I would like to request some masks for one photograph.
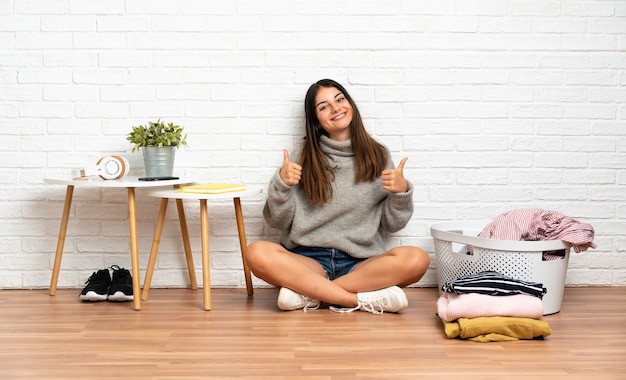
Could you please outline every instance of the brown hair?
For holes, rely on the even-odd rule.
[[[316,115],[315,100],[317,93],[321,87],[333,87],[341,91],[353,108],[353,118],[350,125],[352,146],[356,171],[355,182],[372,180],[380,176],[388,162],[388,155],[385,147],[370,136],[366,130],[356,104],[343,86],[331,79],[322,79],[310,86],[306,94],[304,103],[305,113],[305,125],[306,133],[300,154],[299,160],[302,167],[302,176],[300,185],[313,205],[323,204],[328,202],[332,197],[333,192],[332,185],[334,178],[333,168],[329,166],[327,159],[320,147],[320,139],[322,135],[328,136],[327,132],[321,127]]]

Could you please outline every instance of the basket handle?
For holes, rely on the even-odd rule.
[[[439,240],[448,241],[465,244],[473,247],[506,251],[540,251],[566,249],[570,248],[570,244],[561,240],[523,241],[502,240],[494,239],[487,239],[463,234],[458,224],[453,228],[456,230],[441,230],[437,225],[431,226],[431,236]]]

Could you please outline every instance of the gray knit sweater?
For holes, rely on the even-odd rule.
[[[371,181],[355,183],[355,172],[351,141],[338,142],[322,135],[321,146],[332,168],[336,166],[333,197],[327,204],[312,206],[304,193],[299,186],[289,186],[283,183],[278,170],[269,183],[268,196],[264,209],[264,217],[269,226],[281,230],[280,243],[289,250],[299,246],[333,248],[343,251],[354,257],[366,258],[378,255],[385,252],[384,234],[397,231],[405,227],[413,214],[413,186],[409,181],[409,190],[404,193],[391,193],[383,189],[380,177]],[[388,168],[394,167],[390,156]]]

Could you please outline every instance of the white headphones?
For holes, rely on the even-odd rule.
[[[119,179],[127,175],[130,169],[129,163],[125,157],[114,155],[116,156],[107,156],[100,158],[97,162],[95,167],[84,168],[80,170],[79,177],[93,176],[97,175],[106,180]]]
[[[119,156],[106,156],[97,161],[97,165],[98,171],[98,175],[105,180],[116,179],[122,178],[128,174],[130,166],[126,158]]]

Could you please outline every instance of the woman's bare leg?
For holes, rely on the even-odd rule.
[[[360,263],[349,273],[338,278],[333,282],[349,292],[360,292],[376,290],[396,285],[401,287],[405,287],[420,280],[428,268],[430,261],[428,254],[420,248],[409,246],[402,246],[393,248],[383,254],[368,259]]]
[[[349,273],[332,281],[328,280],[325,272],[321,265],[314,260],[291,252],[277,244],[265,241],[259,241],[249,245],[244,253],[248,264],[255,276],[275,286],[284,286],[308,297],[332,304],[353,307],[357,305],[356,293],[381,289],[395,285],[404,287],[418,281],[426,273],[430,260],[428,254],[417,247],[405,246],[394,248],[380,255],[368,259],[360,263]]]
[[[257,277],[272,285],[286,287],[313,299],[333,304],[352,307],[357,306],[356,293],[345,290],[340,285],[328,280],[323,267],[314,260],[307,257],[290,252],[278,244],[265,241],[258,241],[249,245],[244,252],[245,259],[251,270]]]

